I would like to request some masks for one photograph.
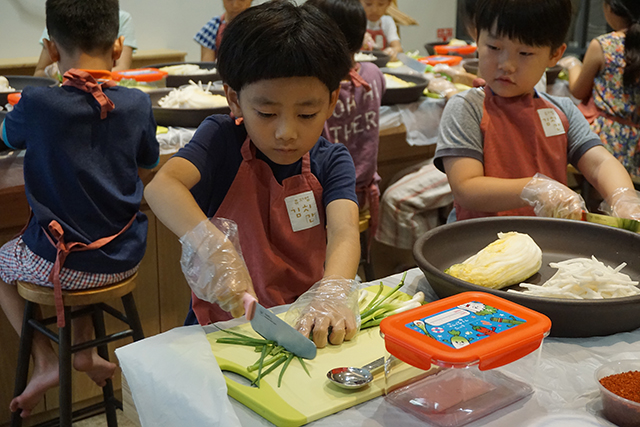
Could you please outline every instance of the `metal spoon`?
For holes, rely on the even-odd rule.
[[[360,368],[352,367],[343,367],[335,368],[327,372],[327,378],[339,387],[347,389],[357,389],[365,386],[373,380],[373,374],[384,366],[384,357],[382,357]]]

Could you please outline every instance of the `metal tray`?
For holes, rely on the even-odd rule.
[[[498,232],[516,231],[529,234],[542,250],[542,269],[525,282],[541,285],[558,270],[549,267],[549,263],[579,257],[594,257],[613,268],[626,261],[627,265],[622,271],[634,280],[640,279],[640,234],[593,223],[549,218],[523,217],[494,217],[460,221],[435,228],[419,238],[413,249],[414,258],[436,294],[441,298],[467,291],[484,291],[507,299],[547,315],[552,321],[551,336],[564,337],[579,337],[602,336],[636,329],[640,327],[640,296],[601,300],[573,300],[537,297],[481,287],[445,274],[444,270],[456,263],[462,262],[496,239]],[[513,285],[511,289],[519,289],[518,285]]]
[[[148,90],[152,105],[154,117],[158,125],[165,126],[185,127],[192,128],[197,128],[205,118],[213,114],[229,114],[230,110],[229,106],[217,108],[195,109],[163,108],[158,105],[158,101],[172,90],[171,88]],[[224,91],[215,90],[210,91],[215,94],[224,95]]]
[[[30,86],[55,86],[59,84],[57,80],[50,78],[43,77],[25,76],[5,76],[8,81],[10,86],[17,90],[10,92],[0,92],[0,105],[4,107],[4,105],[8,103],[7,96],[11,93],[21,92],[25,87]]]
[[[384,93],[381,100],[382,105],[405,104],[417,101],[422,95],[428,84],[427,78],[417,75],[397,73],[385,70],[384,71],[385,74],[393,75],[405,81],[415,83],[415,85],[408,87],[391,89],[387,88]]]
[[[186,84],[189,84],[189,80],[193,80],[195,82],[201,81],[205,86],[208,82],[212,82],[220,80],[220,76],[217,70],[216,62],[193,62],[187,61],[185,62],[180,62],[164,63],[145,66],[145,68],[159,68],[176,65],[192,64],[197,65],[202,69],[209,69],[216,68],[216,72],[212,73],[188,75],[166,75],[166,87],[179,87]]]

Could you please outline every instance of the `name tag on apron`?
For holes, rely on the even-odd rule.
[[[317,207],[314,195],[312,191],[309,191],[291,196],[285,198],[285,201],[291,224],[293,231],[295,232],[311,228],[320,224]]]
[[[560,118],[556,111],[552,108],[546,108],[542,109],[538,109],[537,111],[541,121],[545,135],[546,137],[550,137],[564,134],[565,131]]]

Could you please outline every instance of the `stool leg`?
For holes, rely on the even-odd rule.
[[[36,304],[26,300],[22,327],[20,337],[20,344],[17,365],[14,392],[14,397],[19,396],[27,388],[29,365],[31,357],[32,344],[34,331],[28,323],[34,316]],[[20,427],[22,424],[22,419],[20,415],[20,410],[11,413],[11,427]]]
[[[60,378],[59,397],[59,410],[60,416],[59,418],[61,427],[70,427],[72,423],[72,365],[71,342],[72,328],[71,323],[70,308],[66,307],[64,311],[65,321],[65,327],[58,328],[59,344],[59,374]]]
[[[103,396],[105,407],[108,427],[118,427],[116,412],[115,398],[111,379],[107,379],[105,386],[103,388]],[[96,339],[106,337],[106,330],[104,322],[104,317],[101,308],[95,304],[92,315]],[[97,345],[97,351],[99,356],[108,361],[109,359],[108,346],[107,344]]]
[[[136,341],[144,339],[144,335],[142,327],[134,300],[133,293],[129,293],[121,298],[129,325],[133,331],[133,337],[134,341]]]

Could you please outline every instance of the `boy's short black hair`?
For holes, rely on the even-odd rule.
[[[105,51],[111,48],[118,36],[119,26],[119,0],[46,0],[46,22],[47,30],[51,38],[65,50],[71,52],[79,49],[84,52]]]
[[[329,17],[314,6],[307,5],[297,6],[285,0],[274,0],[250,8],[239,14],[226,28],[218,53],[217,66],[223,82],[229,85],[233,90],[239,91],[246,85],[263,80],[292,77],[317,77],[331,92],[339,88],[340,82],[351,68],[351,57],[348,51],[344,37],[337,26]]]
[[[350,53],[357,53],[362,47],[364,37],[366,30],[367,20],[365,11],[360,0],[307,0],[306,4],[312,5],[320,9],[335,21],[345,37]]]
[[[476,6],[476,29],[479,35],[481,30],[492,31],[497,22],[496,35],[514,39],[531,46],[550,47],[552,52],[559,48],[564,42],[572,19],[571,6],[571,0],[479,0]]]

